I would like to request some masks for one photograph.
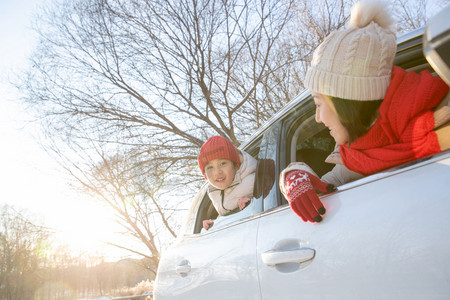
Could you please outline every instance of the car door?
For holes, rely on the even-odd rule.
[[[254,197],[248,207],[241,211],[227,216],[220,216],[215,219],[213,227],[207,231],[201,228],[201,223],[209,214],[204,212],[212,208],[211,201],[207,198],[205,186],[199,193],[193,203],[187,217],[187,222],[182,234],[172,246],[163,253],[158,269],[155,287],[155,299],[159,300],[168,299],[193,299],[197,300],[202,299],[261,299],[256,260],[256,238],[259,219],[259,214],[262,210],[262,198]],[[263,155],[262,151],[258,152]]]
[[[278,184],[273,185],[264,202],[264,212],[260,218],[257,242],[257,257],[262,299],[450,299],[450,287],[448,283],[450,276],[450,241],[449,237],[450,219],[449,183],[450,173],[450,151],[423,161],[413,163],[408,166],[376,174],[339,187],[337,192],[320,197],[327,210],[323,222],[314,224],[303,222],[288,206],[280,193]],[[268,147],[266,158],[275,160],[276,176],[290,159],[288,126],[273,135],[280,137],[272,141],[279,146]]]
[[[448,154],[445,160],[433,162],[404,171],[360,184],[356,182],[342,187],[342,190],[321,198],[328,211],[320,224],[303,223],[286,205],[264,214],[260,221],[258,236],[258,262],[262,293],[262,299],[450,299],[450,287],[448,283],[450,268],[450,242],[448,238],[450,225],[450,204],[449,197],[450,159]]]
[[[260,295],[255,257],[256,253],[256,235],[258,218],[250,218],[245,221],[229,225],[219,229],[211,228],[208,232],[192,235],[187,235],[183,237],[174,245],[163,254],[158,271],[156,294],[156,299],[260,299]]]

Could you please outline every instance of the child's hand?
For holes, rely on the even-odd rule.
[[[250,198],[246,197],[243,197],[239,199],[238,202],[239,209],[241,210],[245,208],[247,204],[248,203],[250,202]]]
[[[208,219],[210,220],[203,220],[203,227],[206,231],[207,230],[212,227],[214,223],[212,219]]]

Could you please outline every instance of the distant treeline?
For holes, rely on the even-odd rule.
[[[126,293],[130,293],[132,287],[136,287],[143,282],[151,282],[154,278],[155,268],[149,267],[149,262],[144,259],[125,259],[115,262],[104,262],[103,258],[83,255],[75,255],[66,248],[53,249],[50,242],[52,232],[47,228],[36,225],[23,213],[9,206],[2,206],[0,210],[0,300],[23,300],[32,299],[36,300],[73,299],[90,296],[119,294],[121,290],[127,289]],[[149,290],[148,285],[142,289]]]

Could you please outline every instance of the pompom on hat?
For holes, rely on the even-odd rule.
[[[309,90],[332,97],[353,100],[366,101],[383,99],[391,79],[391,72],[396,51],[396,36],[392,28],[394,23],[387,8],[388,4],[381,1],[361,1],[352,6],[349,24],[342,30],[338,30],[331,33],[314,52],[312,61],[305,78],[305,85]]]
[[[241,163],[240,161],[239,154],[236,148],[230,141],[223,137],[219,136],[213,136],[206,141],[202,146],[198,158],[198,164],[200,169],[202,173],[206,179],[206,175],[204,169],[207,163],[215,159],[227,159],[232,161],[236,163],[239,169]]]

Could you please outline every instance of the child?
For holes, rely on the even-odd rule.
[[[220,216],[226,215],[238,208],[241,210],[247,205],[252,197],[257,161],[246,152],[237,150],[231,142],[220,136],[215,136],[208,139],[201,148],[198,158],[198,164],[201,171],[209,183],[208,190],[208,195],[212,202],[216,210]],[[213,220],[203,220],[203,226],[207,231],[213,224]]]
[[[308,70],[305,79],[305,86],[311,91],[316,107],[316,121],[323,124],[330,129],[330,135],[335,139],[338,149],[332,155],[336,166],[319,180],[308,166],[302,163],[293,163],[282,172],[280,178],[280,187],[294,212],[305,221],[320,222],[325,209],[314,189],[324,192],[330,191],[336,186],[399,164],[450,148],[450,109],[447,103],[449,87],[439,78],[433,77],[427,70],[418,74],[412,71],[408,72],[393,64],[396,48],[396,36],[392,30],[393,22],[385,3],[377,1],[361,1],[353,6],[349,23],[345,29],[331,33],[314,52],[311,66]]]

